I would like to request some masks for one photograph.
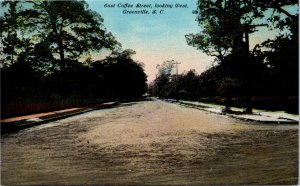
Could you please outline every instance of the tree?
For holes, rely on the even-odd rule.
[[[63,72],[66,66],[65,59],[77,59],[84,54],[93,51],[98,51],[104,48],[114,49],[120,45],[115,39],[113,35],[109,32],[107,32],[103,25],[103,20],[99,14],[88,9],[88,5],[83,1],[48,1],[26,1],[26,3],[33,7],[25,10],[21,13],[27,18],[26,23],[27,28],[31,31],[31,37],[40,42],[47,42],[53,56],[57,57],[60,61],[60,67]]]
[[[213,1],[209,0],[199,0],[198,3],[198,9],[197,7],[199,13],[196,19],[202,29],[201,33],[195,34],[190,34],[186,35],[187,43],[192,46],[196,47],[201,50],[205,53],[210,56],[215,56],[221,62],[225,56],[233,52],[239,51],[245,47],[243,41],[244,27],[243,22],[247,22],[248,25],[254,19],[249,15],[252,13],[256,16],[262,16],[257,12],[252,11],[247,4],[244,4],[239,1],[227,0],[217,0]],[[250,16],[244,17],[242,16],[246,14]]]
[[[298,26],[298,0],[285,0],[278,2],[274,2],[270,0],[262,1],[254,0],[253,5],[259,8],[264,11],[270,11],[273,13],[268,17],[269,23],[270,21],[269,28],[278,28],[281,32],[277,35],[275,39],[269,39],[257,46],[257,51],[259,51],[264,58],[265,63],[268,65],[269,75],[272,80],[270,83],[272,83],[271,89],[276,96],[293,96],[298,95],[298,43],[299,39]]]
[[[288,37],[279,36],[273,40],[268,40],[261,44],[258,49],[262,54],[265,58],[265,63],[268,67],[269,74],[272,79],[273,89],[273,94],[277,94],[276,96],[298,96],[298,78],[299,74],[298,69],[299,69],[298,58],[298,40],[288,38]]]
[[[256,17],[261,17],[262,13],[251,7],[249,1],[220,0],[211,1],[209,0],[198,0],[198,8],[199,14],[197,18],[198,23],[202,26],[202,31],[198,35],[191,34],[186,36],[188,44],[196,47],[204,52],[208,55],[217,57],[218,61],[223,65],[229,65],[240,66],[236,64],[243,62],[247,66],[249,55],[249,33],[256,31],[250,26]],[[221,86],[228,89],[235,87],[232,83],[237,81],[226,81]],[[236,79],[230,73],[228,79]],[[229,55],[231,59],[230,61],[227,60]],[[246,82],[250,78],[246,77]],[[225,85],[230,82],[230,85]],[[249,85],[245,87],[251,87]]]
[[[293,14],[287,10],[287,7],[292,6],[298,6],[298,3],[300,3],[296,0],[286,0],[276,1],[278,2],[271,0],[267,0],[263,1],[257,0],[252,0],[251,3],[255,8],[259,8],[263,11],[265,11],[269,9],[272,9],[273,13],[272,16],[276,16],[275,13],[283,14],[288,17],[292,17],[296,18],[298,16]]]
[[[120,52],[112,52],[112,54],[105,59],[100,61],[93,62],[91,65],[95,73],[98,78],[97,83],[98,81],[98,92],[106,92],[108,97],[115,98],[120,98],[124,99],[131,98],[135,98],[140,96],[146,92],[147,88],[147,77],[144,71],[144,68],[142,63],[137,62],[132,59],[132,55],[134,55],[135,51],[130,49]]]
[[[267,26],[267,22],[271,28],[274,25],[282,30],[286,28],[297,30],[298,16],[294,11],[290,11],[290,7],[294,7],[298,5],[298,0],[284,0],[279,2],[271,0],[264,1],[256,0],[198,0],[197,9],[199,13],[196,20],[202,29],[200,33],[196,34],[190,34],[186,35],[187,43],[192,46],[196,47],[204,52],[208,55],[217,57],[221,62],[227,54],[238,52],[240,56],[240,49],[244,49],[246,53],[249,48],[249,38],[247,35],[257,31],[254,29],[258,26]],[[270,15],[266,16],[269,10],[273,11]],[[294,30],[292,33],[296,33]]]
[[[192,69],[178,76],[177,80],[173,80],[176,81],[177,81],[177,86],[178,86],[177,90],[180,98],[183,99],[195,100],[197,98],[197,94],[199,91],[199,79],[194,69]]]
[[[168,97],[170,93],[170,84],[172,76],[171,76],[173,69],[174,71],[175,66],[173,62],[174,61],[164,61],[161,65],[157,65],[158,72],[155,79],[152,84],[151,89],[153,90],[151,90],[154,95],[161,97]],[[173,84],[175,85],[174,82]]]
[[[270,0],[265,1],[253,0],[198,0],[198,15],[197,20],[202,29],[200,33],[186,35],[187,43],[192,46],[196,47],[208,55],[215,56],[225,71],[222,71],[224,76],[219,79],[223,89],[237,89],[233,87],[243,87],[244,91],[243,95],[247,97],[247,112],[252,112],[251,97],[254,92],[253,89],[254,85],[253,66],[264,68],[264,65],[256,65],[263,62],[264,58],[252,55],[249,46],[249,34],[255,32],[257,27],[264,26],[279,28],[281,30],[288,28],[291,37],[295,37],[297,32],[294,30],[297,30],[296,21],[297,15],[290,12],[288,6],[294,6],[298,3],[294,0],[285,0],[280,3]],[[227,94],[232,90],[224,90],[220,91]],[[274,12],[269,15],[267,14],[270,9]],[[258,64],[257,59],[262,59]],[[271,21],[271,24],[267,24],[267,21]]]
[[[2,7],[7,6],[8,8],[6,12],[4,14],[0,19],[1,33],[1,44],[3,47],[2,51],[3,53],[3,58],[1,59],[1,63],[5,66],[13,65],[16,60],[18,53],[17,49],[20,48],[21,40],[18,35],[18,30],[22,25],[22,20],[19,19],[20,10],[21,10],[20,2],[18,1],[4,1],[0,3]]]
[[[172,73],[175,67],[175,66],[172,60],[167,60],[169,61],[164,61],[161,65],[157,65],[157,67],[156,67],[158,70],[158,76],[163,75],[170,76]]]

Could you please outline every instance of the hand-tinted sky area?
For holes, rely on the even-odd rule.
[[[211,65],[212,58],[207,56],[195,48],[187,45],[185,38],[186,34],[199,32],[200,28],[195,20],[196,15],[192,14],[192,10],[196,9],[196,0],[190,0],[186,1],[178,0],[129,0],[125,1],[103,0],[97,1],[87,1],[90,9],[97,11],[104,19],[104,24],[108,31],[112,32],[113,34],[122,45],[122,49],[132,49],[136,51],[136,55],[132,57],[136,60],[145,64],[145,71],[148,76],[148,82],[150,82],[154,79],[157,72],[156,66],[167,60],[174,60],[180,62],[179,69],[179,73],[193,69],[194,69],[199,73],[203,72],[207,67]],[[176,3],[187,4],[189,8],[164,8],[164,14],[151,14],[149,15],[123,14],[124,8],[120,8],[116,7],[120,3],[127,3],[135,5],[138,3],[145,4],[152,4],[153,9],[147,9],[150,11],[155,10],[154,5],[157,4],[170,4],[175,5]],[[115,8],[104,8],[105,3],[116,4]],[[138,10],[135,8],[125,8],[128,10]],[[157,8],[157,10],[161,10],[161,8]]]
[[[88,2],[89,8],[99,13],[104,19],[104,24],[108,31],[112,32],[113,34],[122,45],[122,49],[132,49],[136,51],[136,55],[132,57],[136,60],[145,64],[145,71],[148,76],[148,82],[150,82],[154,79],[157,72],[156,66],[167,60],[174,60],[180,62],[179,69],[179,73],[193,69],[200,73],[204,71],[212,65],[213,58],[206,55],[195,48],[187,45],[185,38],[185,35],[191,33],[198,33],[200,28],[195,20],[197,16],[191,12],[196,9],[196,0],[129,0],[125,1],[117,0],[91,0],[86,2]],[[139,10],[136,8],[118,8],[118,3],[125,4],[131,4],[135,7],[138,3],[145,4],[152,4],[152,9],[147,8],[150,12],[150,15],[140,14],[123,14],[123,10]],[[273,38],[276,33],[268,31],[268,28],[262,28],[260,31],[250,35],[250,47],[253,47],[256,43],[260,43],[268,38]],[[173,5],[173,8],[154,8],[155,4],[169,4]],[[183,4],[187,4],[188,8],[175,8],[176,3]],[[105,3],[111,5],[115,4],[115,8],[104,8]],[[151,14],[151,10],[158,10],[158,14]],[[159,14],[160,9],[164,9],[164,14]],[[98,54],[95,58],[101,58],[102,54]]]
[[[213,59],[195,48],[187,45],[185,35],[191,33],[200,33],[200,27],[196,21],[196,15],[191,12],[196,9],[196,4],[197,0],[116,0],[85,0],[89,4],[89,8],[100,14],[104,19],[104,25],[116,38],[122,45],[122,49],[133,49],[137,54],[133,56],[134,60],[144,63],[145,67],[145,71],[148,76],[148,83],[154,79],[157,72],[156,66],[167,60],[174,60],[180,62],[179,69],[179,73],[193,69],[199,74],[204,71],[212,65]],[[263,41],[269,38],[272,38],[279,33],[275,31],[270,32],[267,28],[260,28],[260,31],[250,35],[250,46],[252,49],[254,45]],[[142,10],[145,8],[136,8],[137,3],[144,4],[152,4],[152,8],[146,8],[151,14],[123,14],[123,10]],[[108,54],[104,51],[101,51],[92,57],[97,60],[103,58]],[[154,8],[155,4],[164,5],[173,5],[173,8]],[[134,8],[119,8],[118,4],[132,4]],[[187,8],[176,8],[175,4],[187,4]],[[115,4],[115,8],[106,8],[105,4],[111,5]],[[152,14],[152,10],[157,10],[157,14]],[[160,10],[164,10],[164,14],[159,13]],[[3,8],[0,12],[3,15]]]

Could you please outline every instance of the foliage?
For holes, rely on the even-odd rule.
[[[280,1],[279,3],[271,0],[270,1],[248,0],[212,0],[198,0],[198,7],[197,9],[199,13],[196,20],[201,27],[200,33],[186,35],[187,43],[203,51],[208,55],[217,57],[221,62],[226,55],[238,52],[244,49],[248,50],[249,46],[245,45],[247,41],[243,41],[243,35],[245,36],[245,40],[247,40],[246,35],[255,32],[255,27],[260,26],[267,26],[271,29],[275,27],[284,30],[284,28],[289,29],[291,34],[296,34],[298,19],[298,14],[291,13],[285,8],[291,6],[297,6],[298,1],[292,0]],[[273,10],[272,14],[267,16],[269,9]]]
[[[23,23],[21,19],[19,19],[21,6],[19,2],[17,1],[3,1],[2,3],[1,1],[1,6],[6,6],[9,8],[8,9],[0,19],[1,33],[1,44],[3,47],[1,51],[3,54],[2,53],[3,58],[1,60],[2,66],[6,66],[14,64],[22,46],[24,42],[19,37],[18,30],[22,25]]]
[[[147,77],[145,73],[144,74],[143,64],[134,61],[131,56],[136,53],[132,50],[125,50],[121,52],[114,52],[109,56],[105,60],[97,61],[91,64],[95,69],[99,69],[104,73],[102,74],[97,74],[98,77],[100,77],[99,81],[102,81],[103,87],[102,87],[105,91],[109,97],[125,98],[134,97],[138,97],[145,93],[147,89],[147,83],[146,85]]]
[[[211,56],[215,56],[219,63],[206,71],[200,75],[199,80],[200,88],[197,93],[198,97],[205,96],[220,96],[229,98],[234,97],[246,97],[245,102],[248,109],[251,110],[251,97],[256,96],[298,96],[298,30],[298,1],[294,0],[286,0],[278,2],[271,0],[262,1],[256,0],[198,0],[198,15],[196,20],[201,28],[199,33],[186,35],[187,43],[192,46]],[[277,29],[279,33],[275,39],[266,41],[257,45],[251,50],[249,47],[249,34],[258,31],[261,26],[267,27],[269,30]]]
[[[214,1],[206,0],[198,0],[198,10],[199,14],[197,20],[202,29],[200,33],[196,34],[190,34],[186,36],[188,44],[192,46],[196,47],[204,52],[208,55],[217,57],[221,62],[226,55],[239,49],[243,47],[243,34],[245,31],[245,24],[251,24],[255,17],[262,16],[256,11],[251,10],[248,4],[240,1],[226,0],[218,0]]]
[[[31,16],[26,23],[39,32],[34,32],[34,37],[36,37],[40,40],[46,40],[50,46],[53,55],[58,54],[62,64],[61,67],[64,68],[64,58],[76,59],[83,54],[92,50],[97,51],[101,50],[103,48],[113,49],[118,43],[114,38],[111,33],[107,33],[102,24],[103,20],[99,14],[87,9],[87,4],[83,1],[43,1],[39,2],[31,1],[27,2],[33,4],[33,9],[25,11],[27,13]]]
[[[25,102],[44,99],[55,100],[67,99],[71,98],[78,99],[100,100],[107,99],[122,99],[138,97],[145,93],[147,87],[146,83],[147,77],[144,72],[143,64],[137,62],[132,59],[132,55],[136,53],[132,50],[127,50],[121,51],[121,44],[117,42],[114,36],[105,29],[103,22],[103,18],[97,13],[88,9],[88,4],[83,1],[28,1],[7,1],[2,1],[1,5],[5,10],[3,16],[1,16],[1,31],[2,57],[1,61],[3,68],[1,69],[2,77],[2,97],[5,103],[17,101]],[[97,61],[91,58],[92,54],[99,52],[104,49],[112,51],[111,55],[107,57],[103,60]],[[81,62],[82,58],[88,56],[88,58],[85,62]]]
[[[158,73],[156,78],[152,84],[150,85],[150,89],[152,92],[152,94],[162,97],[166,97],[171,93],[167,90],[173,85],[170,84],[171,80],[172,71],[173,71],[175,67],[173,61],[169,60],[171,61],[164,61],[161,65],[157,65]]]
[[[108,99],[120,99],[135,98],[144,94],[147,88],[147,77],[144,72],[143,65],[134,61],[128,54],[128,52],[133,50],[126,50],[119,53],[114,53],[105,59],[100,61],[93,61],[90,65],[86,65],[75,60],[66,60],[66,70],[63,75],[60,70],[46,76],[35,72],[30,63],[24,62],[18,62],[8,68],[3,69],[2,72],[5,79],[2,80],[2,88],[5,90],[2,96],[6,100],[25,99],[35,97],[39,97],[50,98],[54,96],[73,97],[100,97]]]
[[[41,50],[36,52],[38,46],[43,46],[42,54],[47,51],[48,58],[57,58],[60,62],[60,67],[63,71],[65,67],[64,59],[77,59],[83,55],[93,51],[99,51],[104,48],[112,50],[120,47],[120,45],[111,33],[106,31],[105,27],[103,25],[103,18],[98,14],[88,9],[88,5],[83,1],[28,1],[21,2],[17,1],[4,1],[1,6],[5,6],[9,5],[9,10],[2,18],[5,32],[7,36],[4,40],[10,40],[11,45],[17,46],[17,41],[27,41],[27,49],[32,52],[23,53],[23,57],[36,56],[38,61],[41,56],[37,56]],[[29,56],[24,56],[25,53]]]

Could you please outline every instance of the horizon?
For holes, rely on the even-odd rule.
[[[86,0],[89,6],[88,8],[98,13],[104,19],[103,24],[107,31],[112,33],[122,45],[122,50],[131,49],[137,53],[131,57],[136,61],[144,64],[144,70],[148,77],[146,82],[149,84],[154,80],[158,71],[155,67],[165,61],[173,60],[181,63],[178,67],[178,73],[183,73],[193,69],[199,74],[205,71],[214,65],[214,57],[208,56],[201,51],[187,44],[185,37],[186,34],[194,33],[199,33],[201,29],[195,19],[197,15],[191,12],[196,9],[197,0],[190,0],[184,3],[180,0],[166,0],[162,3],[155,3],[151,0],[145,0],[142,4],[170,4],[174,5],[177,3],[182,4],[186,3],[189,8],[162,8],[165,14],[160,14],[154,15],[150,13],[149,15],[123,14],[123,9],[136,10],[135,8],[118,8],[118,6],[111,8],[104,7],[105,3],[118,5],[121,1],[111,0]],[[272,39],[281,32],[277,29],[271,30],[265,27],[259,27],[257,32],[250,34],[250,51],[257,44],[259,44],[268,39]],[[111,53],[107,49],[91,54],[94,60],[103,59]],[[138,0],[129,0],[124,3],[135,5],[141,1]],[[286,7],[293,12],[297,12],[299,7]],[[5,9],[0,9],[0,16],[4,13]],[[85,59],[86,56],[82,56],[81,59]]]
[[[157,72],[156,66],[163,63],[164,61],[173,60],[177,61],[181,63],[178,68],[178,72],[181,73],[194,69],[199,75],[213,65],[214,57],[208,56],[201,51],[187,44],[185,37],[186,34],[197,33],[200,31],[200,27],[195,19],[197,15],[191,12],[196,9],[196,0],[190,0],[185,2],[188,6],[188,8],[165,8],[165,14],[157,15],[148,14],[150,15],[123,14],[124,9],[132,10],[135,8],[117,8],[120,1],[112,0],[102,0],[98,1],[92,0],[87,0],[90,9],[99,13],[104,20],[104,25],[116,38],[122,45],[122,49],[131,49],[137,52],[132,58],[136,61],[141,62],[145,65],[144,68],[148,78],[148,84],[154,80]],[[272,38],[280,32],[276,29],[272,31],[266,28],[259,28],[259,31],[250,35],[250,50],[257,44]],[[108,54],[105,52],[101,52],[93,55],[95,60],[103,58]],[[166,4],[170,3],[174,5],[178,3],[182,4],[180,0],[166,0],[161,4]],[[135,5],[141,1],[135,0],[128,0],[126,3]],[[116,4],[115,8],[108,8],[103,6],[107,3],[110,4]],[[160,4],[149,0],[145,0],[142,4]]]

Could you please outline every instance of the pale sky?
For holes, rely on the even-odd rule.
[[[191,12],[196,9],[196,4],[197,0],[114,0],[85,0],[89,4],[89,8],[99,13],[104,19],[104,25],[108,31],[112,33],[121,44],[123,49],[132,49],[137,52],[133,57],[134,60],[144,63],[145,67],[145,71],[148,77],[148,82],[153,81],[157,72],[156,66],[168,60],[174,60],[180,62],[179,69],[179,73],[193,69],[200,74],[212,65],[213,59],[195,48],[187,45],[185,35],[191,33],[200,33],[200,27],[196,21],[196,15]],[[137,3],[146,4],[152,4],[152,8],[147,9],[150,13],[149,15],[123,14],[123,10],[139,10],[136,8],[118,8],[118,4],[131,4],[135,7]],[[262,28],[260,31],[250,35],[250,48],[251,50],[256,43],[260,43],[264,41],[268,38],[274,38],[276,31],[271,32],[266,28]],[[104,51],[101,51],[93,56],[95,60],[104,58],[108,53]],[[173,8],[154,8],[155,4],[173,5]],[[187,4],[187,8],[175,8],[175,4]],[[103,6],[107,3],[111,5],[115,4],[115,8],[106,8]],[[152,10],[157,10],[158,14],[152,14]],[[159,10],[164,10],[164,14],[159,14]],[[3,15],[3,8],[0,12]],[[141,10],[145,8],[140,8]]]
[[[196,15],[192,14],[192,10],[196,9],[196,0],[189,0],[185,1],[179,0],[145,0],[141,1],[133,0],[127,0],[126,2],[135,5],[139,3],[147,4],[151,3],[153,7],[155,3],[160,4],[171,4],[175,5],[177,3],[184,4],[188,3],[188,8],[164,8],[165,14],[149,15],[129,15],[123,14],[124,8],[104,8],[105,3],[115,4],[124,3],[126,1],[104,0],[86,1],[90,4],[89,8],[98,12],[104,19],[104,24],[108,31],[112,32],[115,37],[122,45],[122,49],[132,49],[136,51],[136,55],[132,57],[136,60],[145,64],[145,71],[148,76],[148,82],[150,82],[154,79],[157,72],[156,66],[167,60],[174,60],[180,62],[179,69],[179,73],[193,69],[200,73],[206,70],[211,64],[212,58],[207,56],[195,48],[187,45],[185,38],[186,34],[199,32],[200,28],[195,20]],[[126,10],[134,10],[129,8]],[[154,10],[154,8],[149,10]]]
[[[200,27],[195,20],[196,15],[191,12],[196,9],[196,4],[197,0],[129,0],[125,1],[119,0],[88,0],[89,8],[99,13],[104,19],[104,25],[116,38],[122,45],[122,49],[132,49],[136,51],[136,55],[132,58],[145,64],[145,71],[148,76],[148,82],[153,81],[157,72],[156,66],[167,60],[174,60],[180,62],[179,69],[179,73],[193,69],[199,74],[207,69],[212,65],[213,59],[195,48],[187,45],[185,35],[191,33],[200,33]],[[148,4],[152,4],[152,9],[147,9],[150,11],[155,10],[155,4],[169,4],[173,5],[173,8],[163,8],[165,14],[135,15],[123,14],[123,10],[138,10],[135,8],[118,8],[118,3],[127,4],[125,3],[131,4],[135,7],[137,3]],[[250,50],[254,47],[255,44],[263,42],[268,38],[274,38],[276,31],[271,32],[266,28],[260,28],[260,31],[250,35]],[[175,3],[183,4],[187,4],[188,8],[175,8]],[[115,8],[106,8],[103,6],[107,3],[111,5],[115,4]],[[93,58],[103,58],[104,53],[100,53]],[[157,8],[158,12],[162,8]]]

